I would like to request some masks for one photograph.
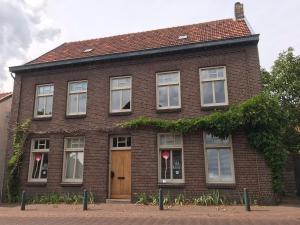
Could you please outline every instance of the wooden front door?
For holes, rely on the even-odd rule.
[[[111,153],[111,198],[121,199],[130,198],[131,196],[131,151],[127,150],[112,150]]]

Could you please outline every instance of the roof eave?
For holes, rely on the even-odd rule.
[[[5,96],[1,98],[0,99],[0,103],[10,98],[11,96],[12,98],[12,93],[10,93]]]
[[[196,43],[183,45],[168,47],[164,47],[152,49],[148,49],[137,51],[132,52],[120,53],[106,55],[96,56],[81,58],[56,61],[44,63],[34,64],[26,64],[18,66],[9,67],[9,71],[14,73],[19,72],[38,69],[54,67],[60,66],[64,66],[82,63],[87,63],[100,61],[120,59],[130,58],[135,57],[139,57],[151,55],[168,53],[198,49],[217,46],[221,46],[234,44],[238,44],[250,42],[259,42],[259,34],[249,35],[250,36],[229,39],[213,41]]]

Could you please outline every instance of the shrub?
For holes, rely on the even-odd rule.
[[[135,203],[139,204],[142,204],[147,205],[148,203],[148,197],[146,193],[144,192],[140,193],[139,193],[137,198],[137,202]]]
[[[218,191],[214,191],[212,192],[207,194],[203,194],[197,197],[194,197],[192,200],[192,202],[196,205],[206,205],[204,206],[213,205],[223,205],[224,203],[224,202],[220,196],[219,192]]]
[[[153,194],[152,193],[149,197],[150,203],[152,205],[158,205],[159,203],[159,197],[157,193]]]
[[[37,195],[32,197],[27,200],[27,203],[32,204],[57,204],[61,203],[68,204],[81,204],[83,201],[83,195],[79,194],[68,193],[64,194],[54,193],[50,193],[52,194],[41,195]],[[92,204],[94,203],[94,196],[92,192],[89,192],[89,203]]]
[[[181,206],[186,203],[186,199],[184,195],[183,194],[179,194],[179,195],[175,197],[174,202],[176,205],[180,205]]]

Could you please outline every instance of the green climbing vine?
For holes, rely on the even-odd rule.
[[[19,178],[21,166],[22,164],[23,148],[27,138],[28,132],[31,123],[30,119],[25,121],[17,125],[14,135],[13,140],[13,154],[9,161],[8,162],[8,172],[7,189],[8,201],[11,202],[17,202],[19,199],[20,190],[19,189]]]
[[[276,194],[283,194],[283,171],[288,154],[287,147],[284,143],[282,134],[286,131],[289,117],[288,112],[282,108],[277,98],[264,93],[258,95],[238,105],[230,107],[227,111],[221,112],[217,111],[209,115],[189,119],[169,120],[142,117],[121,123],[121,127],[126,128],[133,128],[133,129],[150,127],[164,131],[188,133],[200,130],[204,130],[211,133],[216,136],[221,137],[225,137],[238,130],[244,130],[251,146],[261,152],[262,152],[267,164],[270,168],[272,173],[273,189]]]

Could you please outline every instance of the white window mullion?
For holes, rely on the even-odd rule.
[[[120,90],[120,97],[119,108],[120,112],[122,110],[122,106],[123,94],[123,90]]]
[[[170,87],[169,86],[165,86],[167,87],[167,100],[168,104],[167,107],[170,107],[170,92],[169,94],[170,90]]]
[[[215,82],[214,81],[210,81],[212,82],[212,86],[213,100],[213,104],[217,103],[216,102],[215,97]]]
[[[39,175],[38,177],[40,180],[41,176],[42,166],[44,158],[44,154],[46,153],[38,153],[42,155],[40,162]]]
[[[74,165],[72,178],[75,179],[76,170],[77,166],[77,162],[78,152],[74,152],[75,154],[75,160]]]
[[[77,107],[75,108],[77,108],[77,112],[75,113],[79,113],[79,94],[75,94],[76,98]]]
[[[173,150],[170,150],[170,179],[173,180]]]
[[[218,160],[218,177],[221,181],[221,172],[220,159],[220,152],[218,148],[217,150],[217,154],[218,158],[217,156]]]

